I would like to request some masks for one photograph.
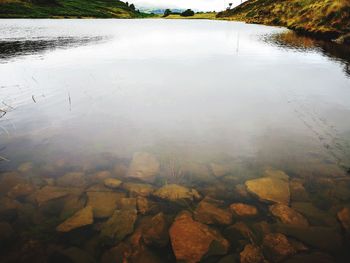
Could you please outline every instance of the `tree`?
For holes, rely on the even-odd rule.
[[[134,4],[130,4],[129,8],[130,6],[130,9],[135,10],[135,8]]]
[[[163,17],[166,17],[170,15],[171,14],[171,10],[170,9],[166,9],[164,12]]]
[[[190,9],[189,9],[185,10],[185,11],[181,13],[181,16],[185,17],[194,16],[195,12]]]
[[[229,3],[229,8],[230,10],[233,4],[231,3]]]

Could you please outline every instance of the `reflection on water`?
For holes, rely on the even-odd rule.
[[[2,59],[6,61],[10,58],[26,55],[31,55],[44,52],[50,50],[57,48],[68,48],[76,46],[79,46],[93,42],[95,43],[104,39],[101,37],[84,37],[80,38],[66,37],[59,37],[55,39],[47,39],[25,40],[21,40],[11,39],[13,40],[0,41],[0,64]]]
[[[271,36],[266,39],[266,41],[274,43],[284,48],[289,48],[303,50],[318,50],[324,54],[335,60],[339,61],[345,65],[344,70],[350,76],[350,46],[346,45],[342,45],[335,43],[327,41],[318,40],[305,36],[301,36],[294,32],[290,31],[285,33],[277,34],[271,38]]]
[[[349,168],[350,164],[350,78],[342,67],[349,67],[349,48],[295,35],[286,29],[221,21],[121,20],[0,20],[0,262],[132,262],[249,262],[253,258],[260,262],[349,262],[350,200]]]

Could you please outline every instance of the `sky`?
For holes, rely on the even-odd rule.
[[[189,8],[200,11],[220,11],[225,9],[228,5],[228,3],[233,3],[233,7],[239,4],[241,0],[172,0],[168,1],[164,0],[129,0],[129,3],[134,3],[137,8],[143,7],[166,8],[178,8],[185,9]]]

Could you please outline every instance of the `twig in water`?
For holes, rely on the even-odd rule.
[[[68,97],[70,110],[71,112],[71,99],[69,91],[68,93]]]
[[[32,95],[32,99],[34,102],[35,104],[36,102],[36,101],[34,97],[34,95]]]
[[[0,156],[0,160],[7,161],[5,162],[10,162],[10,160],[4,157]]]

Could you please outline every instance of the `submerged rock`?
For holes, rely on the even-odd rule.
[[[78,195],[69,195],[66,197],[64,197],[64,202],[63,207],[60,213],[60,218],[62,219],[66,219],[74,214],[78,211],[84,208],[86,202],[85,198],[82,198]]]
[[[226,209],[219,207],[223,205],[219,200],[217,200],[209,198],[206,198],[200,202],[197,207],[194,213],[194,218],[198,221],[207,224],[216,224],[227,225],[231,224],[232,220],[232,214]]]
[[[336,216],[333,216],[327,212],[319,209],[309,202],[293,202],[291,205],[293,209],[297,211],[301,214],[305,216],[311,225],[321,226],[338,227],[339,225],[335,217]]]
[[[137,211],[135,210],[130,209],[128,210],[115,210],[113,214],[102,226],[100,236],[104,238],[108,238],[115,241],[116,242],[118,242],[124,239],[127,235],[131,234],[134,230],[134,224],[136,220],[137,216]]]
[[[244,248],[244,249],[240,254],[240,262],[243,263],[264,263],[265,261],[264,257],[260,248],[256,246],[251,244],[247,244]]]
[[[117,206],[118,201],[122,198],[126,196],[124,195],[126,194],[107,191],[106,192],[100,191],[89,191],[87,192],[88,200],[87,205],[92,207],[94,216],[96,218],[103,218],[110,217],[113,213]]]
[[[230,168],[229,166],[215,163],[210,163],[210,166],[211,170],[215,177],[221,177],[229,173],[230,172]]]
[[[245,182],[248,192],[256,196],[263,201],[268,201],[276,203],[288,204],[290,199],[289,184],[286,180],[273,177],[263,177],[261,178],[249,180]]]
[[[70,192],[67,188],[50,186],[45,186],[36,192],[35,197],[38,204],[41,205],[51,200],[52,200],[66,196],[69,194],[70,194]]]
[[[292,245],[291,245],[286,236],[280,233],[270,233],[265,236],[263,240],[263,247],[264,253],[267,257],[269,259],[273,262],[280,262],[289,257],[297,253],[296,252],[296,251]]]
[[[242,217],[253,217],[258,215],[258,211],[256,207],[254,206],[241,203],[234,203],[230,205],[230,208],[232,212],[233,212],[235,216]]]
[[[149,184],[131,183],[123,183],[122,186],[122,188],[129,192],[130,195],[133,196],[141,196],[146,197],[150,195],[154,190],[153,186]]]
[[[104,181],[104,185],[109,188],[113,189],[117,189],[122,183],[123,182],[119,180],[114,178],[106,178]]]
[[[31,162],[27,162],[20,164],[18,168],[18,171],[22,173],[26,173],[31,171],[33,168],[33,163]]]
[[[31,194],[35,191],[35,187],[32,185],[28,183],[20,183],[15,186],[8,192],[8,196],[11,198],[21,198],[27,196]]]
[[[332,228],[326,227],[301,227],[290,225],[277,225],[276,230],[277,231],[286,235],[294,238],[301,241],[306,244],[319,249],[332,252],[335,252],[341,248],[342,241],[341,236],[337,231]]]
[[[349,234],[350,232],[350,209],[347,207],[345,207],[337,213],[337,216],[343,227]]]
[[[264,176],[267,177],[278,179],[286,181],[290,180],[289,179],[289,177],[284,171],[272,169],[273,168],[268,168],[264,170]]]
[[[168,234],[169,223],[163,213],[159,213],[151,219],[150,226],[144,231],[143,235],[143,239],[146,244],[152,246],[163,247],[167,245],[169,241],[169,232]]]
[[[293,209],[286,205],[282,204],[275,204],[271,206],[270,205],[269,209],[272,214],[279,219],[284,223],[303,227],[307,227],[309,225],[307,219],[299,213]]]
[[[17,216],[17,210],[21,207],[21,203],[15,200],[11,199],[7,197],[4,197],[0,199],[0,219],[9,220],[11,220]]]
[[[194,263],[199,262],[204,255],[208,252],[212,243],[214,242],[223,249],[219,254],[225,254],[229,246],[229,244],[227,240],[223,238],[220,234],[206,225],[199,222],[194,221],[190,213],[186,211],[183,211],[176,217],[174,222],[170,228],[170,237],[173,250],[177,260],[180,261],[184,261],[188,263]]]
[[[70,172],[58,178],[56,182],[58,186],[67,187],[84,187],[86,184],[85,174],[82,172]]]
[[[199,193],[194,189],[190,189],[176,184],[169,184],[160,188],[153,193],[153,195],[159,198],[164,199],[170,201],[175,201],[181,199],[185,199],[193,201],[195,199],[199,199],[200,197]]]
[[[333,263],[335,262],[331,256],[327,254],[320,252],[314,252],[310,254],[299,254],[294,256],[287,260],[283,262],[285,263]]]
[[[15,233],[11,225],[8,223],[4,221],[1,221],[0,224],[0,245],[6,244],[6,243],[14,237]]]
[[[309,196],[308,193],[302,183],[301,180],[296,179],[292,179],[290,182],[290,188],[291,200],[294,201],[305,201],[309,200]]]
[[[228,238],[233,247],[239,247],[241,244],[243,240],[245,242],[243,243],[250,242],[254,242],[258,241],[256,236],[246,223],[242,222],[238,222],[226,228],[224,233],[227,238]]]
[[[91,206],[87,206],[76,213],[71,217],[59,225],[56,229],[59,232],[68,232],[74,229],[84,226],[89,225],[93,223],[93,213],[92,208]]]
[[[127,176],[147,181],[152,181],[154,180],[156,175],[159,174],[160,164],[156,157],[152,154],[145,152],[136,152],[133,156],[133,158],[128,170]]]

